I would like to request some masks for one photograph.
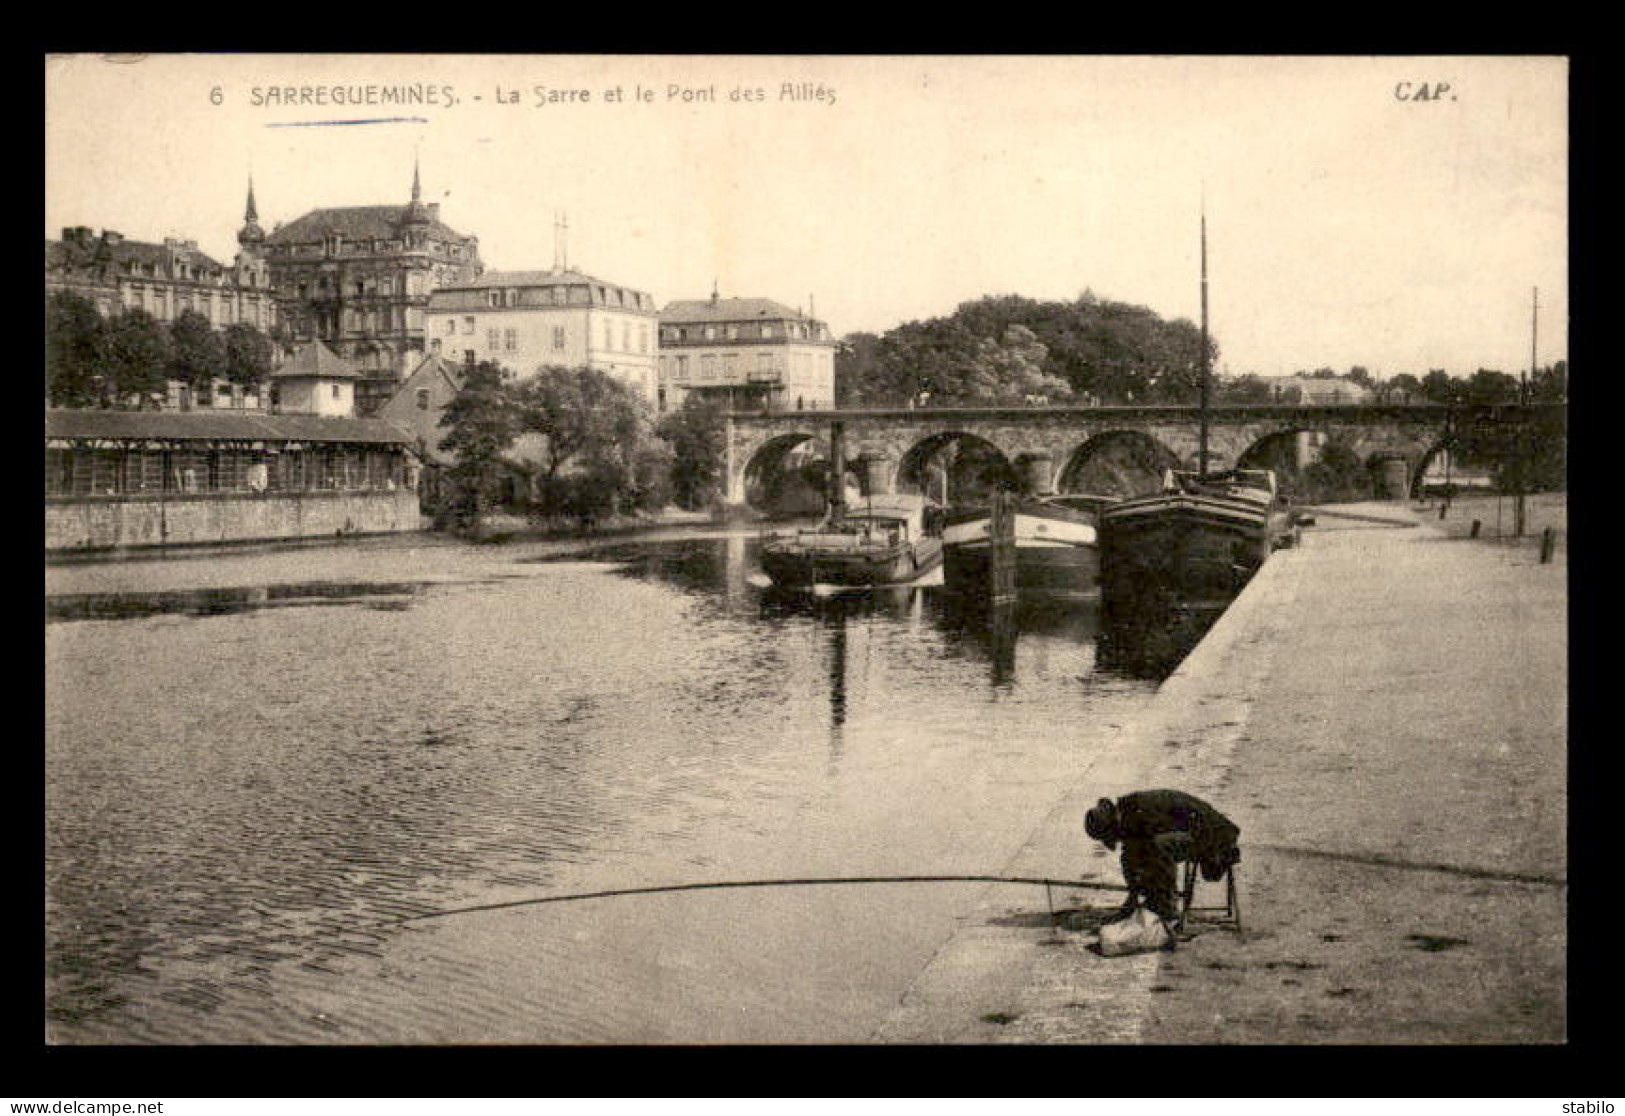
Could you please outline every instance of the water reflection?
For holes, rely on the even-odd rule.
[[[1020,840],[1040,787],[1062,786],[1096,718],[1109,722],[1144,691],[1096,671],[1094,603],[1025,601],[1001,614],[978,612],[930,584],[820,595],[759,586],[755,538],[615,544],[540,565],[519,549],[441,547],[413,558],[424,581],[355,579],[354,553],[311,551],[299,558],[315,577],[279,586],[52,597],[47,619],[124,618],[119,625],[50,624],[47,634],[47,984],[50,1021],[63,1041],[322,1041],[347,1008],[344,1036],[410,1036],[446,1005],[427,995],[416,1008],[333,999],[335,976],[388,959],[398,932],[362,931],[381,918],[524,893],[782,871],[813,875],[878,866],[903,871],[963,864],[954,834],[967,825]],[[199,581],[229,584],[254,567],[230,556],[198,562]],[[519,1007],[496,997],[458,1008],[506,1019]],[[355,610],[274,608],[277,603],[364,604]],[[569,976],[547,972],[533,981],[541,999]],[[423,990],[456,974],[411,968]],[[607,942],[597,972],[626,960]],[[204,626],[164,619],[173,614],[221,617]],[[549,1035],[538,1008],[533,1038]]]
[[[369,604],[383,608],[405,608],[410,602],[401,598],[420,593],[429,582],[308,582],[304,583],[152,592],[122,592],[58,595],[45,598],[46,622],[82,620],[129,620],[164,615],[210,616],[239,614],[275,606]]]
[[[1102,668],[1130,677],[1160,680],[1170,675],[1197,645],[1225,610],[1226,605],[1218,603],[1186,604],[1169,599],[1151,598],[1117,605],[1105,611],[1098,641],[1098,660]]]

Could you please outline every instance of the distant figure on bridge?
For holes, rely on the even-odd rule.
[[[1121,867],[1129,893],[1122,913],[1132,913],[1142,896],[1150,910],[1170,922],[1179,918],[1177,865],[1194,861],[1207,881],[1221,880],[1230,867],[1240,860],[1239,827],[1208,803],[1185,792],[1164,789],[1133,792],[1114,801],[1103,797],[1085,817],[1087,835],[1113,849],[1122,842]]]

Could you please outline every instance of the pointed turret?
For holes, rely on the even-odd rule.
[[[248,190],[244,224],[237,236],[240,245],[246,248],[252,245],[256,246],[264,242],[266,235],[258,223],[256,202],[251,174],[248,181]]]
[[[411,201],[404,211],[401,219],[403,224],[428,224],[431,220],[431,215],[423,203],[418,160],[414,156],[414,168]]]

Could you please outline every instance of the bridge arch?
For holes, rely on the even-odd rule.
[[[940,500],[956,503],[976,503],[986,500],[993,489],[1018,490],[1022,484],[1019,470],[1004,451],[989,439],[965,430],[951,429],[933,433],[914,442],[902,455],[897,465],[896,486],[898,491],[919,493]]]
[[[1118,429],[1096,434],[1074,450],[1068,458],[1057,480],[1057,491],[1065,493],[1088,493],[1126,497],[1156,491],[1166,469],[1183,467],[1179,455],[1160,440],[1143,431]]]
[[[827,443],[814,434],[797,431],[775,436],[762,443],[748,457],[743,468],[743,495],[745,504],[756,512],[790,514],[820,514],[826,498],[829,465]],[[849,458],[845,463],[848,480],[861,477],[856,462]]]
[[[1424,493],[1426,474],[1437,458],[1444,454],[1457,453],[1462,441],[1455,432],[1447,430],[1443,435],[1438,437],[1424,450],[1411,471],[1408,478],[1407,491],[1411,498],[1420,498]]]

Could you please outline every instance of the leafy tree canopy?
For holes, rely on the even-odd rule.
[[[681,408],[664,416],[657,425],[657,432],[671,448],[671,481],[675,498],[680,505],[691,510],[702,508],[719,494],[722,481],[726,408],[720,401],[708,401],[696,394],[689,394]]]
[[[272,341],[262,331],[248,323],[232,323],[224,332],[224,375],[233,383],[249,388],[256,388],[270,375],[273,355]]]
[[[116,316],[108,323],[106,352],[109,371],[118,396],[123,397],[135,396],[144,402],[166,394],[173,353],[170,333],[145,310],[129,309]]]
[[[47,300],[44,345],[47,396],[52,406],[73,407],[106,405],[113,388],[105,367],[107,341],[105,324],[92,302],[72,291],[53,292]]]
[[[205,386],[224,376],[226,369],[226,351],[224,342],[201,313],[188,309],[179,314],[170,324],[169,329],[171,347],[170,362],[170,374],[173,378],[193,387]]]
[[[1014,295],[991,296],[963,304],[950,316],[906,323],[876,338],[871,334],[850,334],[836,353],[838,396],[844,404],[873,403],[895,405],[929,392],[931,402],[1019,402],[1032,395],[1055,400],[1087,396],[1107,402],[1194,401],[1199,390],[1201,337],[1198,329],[1187,321],[1166,321],[1145,307],[1103,300],[1088,291],[1072,302],[1041,301]],[[1216,359],[1217,347],[1209,340],[1209,356]]]
[[[544,366],[534,375],[514,385],[511,392],[518,428],[545,436],[544,475],[554,478],[566,464],[593,461],[629,466],[641,441],[651,433],[651,422],[642,399],[632,388],[607,373],[587,367]]]

